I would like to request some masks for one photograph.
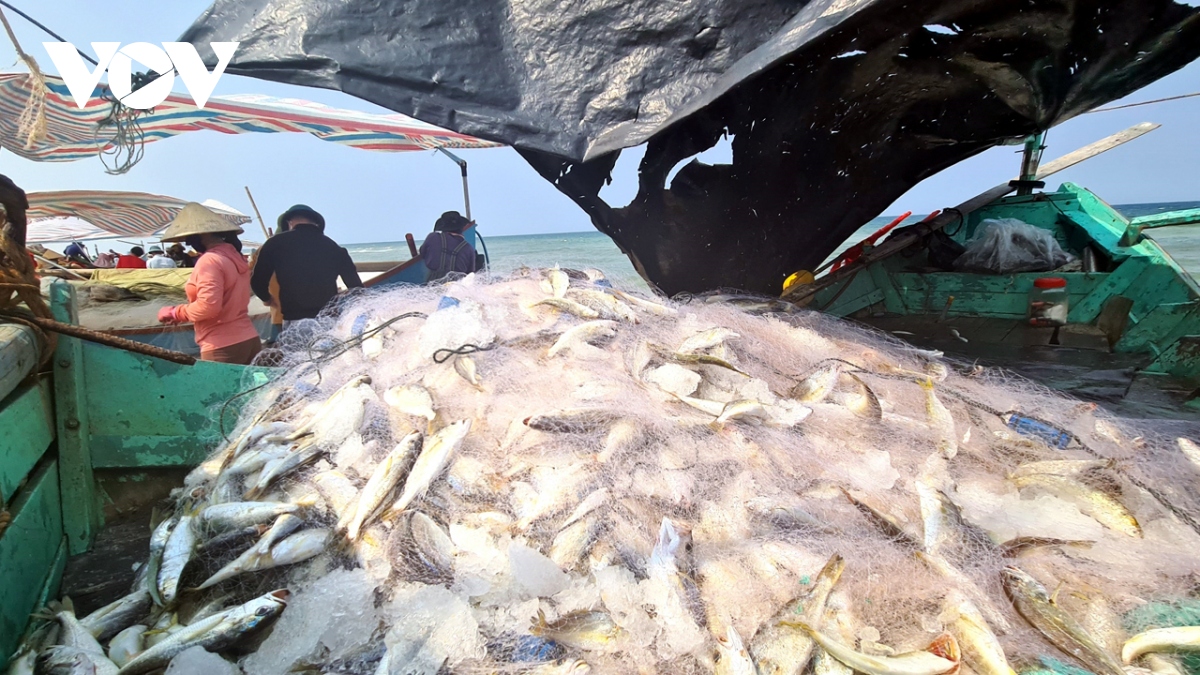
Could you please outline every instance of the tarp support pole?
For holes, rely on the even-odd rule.
[[[463,185],[465,216],[468,221],[472,220],[469,194],[467,162],[444,148],[440,147],[436,149],[445,155],[460,166]]]

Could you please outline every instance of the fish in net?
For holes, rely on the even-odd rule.
[[[280,374],[250,395],[235,428],[174,494],[173,511],[154,529],[148,561],[131,595],[81,620],[62,607],[28,637],[19,656],[55,669],[83,663],[129,675],[206,661],[193,648],[220,654],[248,675],[296,673],[803,673],[1009,674],[1014,672],[1085,669],[1098,675],[1122,675],[1131,664],[1158,672],[1197,672],[1179,653],[1200,649],[1194,613],[1200,545],[1197,527],[1200,456],[1187,423],[1128,421],[1003,372],[960,364],[851,323],[771,301],[722,296],[674,302],[612,288],[600,273],[575,274],[554,267],[489,279],[473,275],[441,285],[361,293],[344,300],[336,313],[290,327],[271,356]]]

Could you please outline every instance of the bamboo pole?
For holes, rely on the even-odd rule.
[[[265,238],[270,238],[271,235],[267,228],[250,190],[248,186],[245,186],[245,190],[262,229]]]

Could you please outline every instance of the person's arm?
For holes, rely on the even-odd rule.
[[[270,292],[270,281],[275,272],[274,258],[269,239],[257,252],[257,257],[253,266],[251,280],[251,288],[255,295],[267,304],[272,304],[272,299]]]
[[[194,301],[175,307],[175,319],[180,322],[193,322],[214,319],[219,315],[224,291],[224,283],[220,259],[213,255],[199,260],[191,278],[196,288],[196,297]]]
[[[339,274],[343,283],[347,289],[362,287],[363,285],[352,259],[348,252],[345,248],[340,248],[341,259]]]

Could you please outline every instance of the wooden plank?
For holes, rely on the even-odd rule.
[[[907,311],[900,295],[892,284],[888,271],[881,262],[868,266],[867,270],[876,287],[882,292],[884,307],[889,313],[902,314]]]
[[[0,403],[0,445],[0,503],[9,500],[47,450],[54,438],[54,426],[50,386],[48,381],[36,384],[28,384],[12,394],[4,403]]]
[[[53,576],[56,555],[62,540],[62,514],[59,502],[58,466],[56,462],[50,461],[41,464],[13,507],[13,520],[0,539],[0,614],[0,658],[10,655],[18,643],[31,611],[35,610],[48,577]]]
[[[1178,336],[1189,332],[1187,326],[1193,325],[1189,318],[1195,316],[1197,312],[1196,303],[1176,303],[1159,305],[1126,330],[1125,334],[1114,347],[1115,352],[1137,352],[1150,350],[1159,352]]]
[[[67,537],[69,552],[73,555],[87,551],[101,523],[101,512],[97,502],[89,442],[90,431],[83,347],[79,339],[60,335],[54,361],[54,388],[56,408],[56,420],[64,531]],[[51,308],[56,320],[68,323],[78,323],[73,285],[60,280],[52,283],[50,288]]]
[[[844,317],[882,300],[882,295],[869,274],[856,274],[840,284],[829,288],[814,298],[809,308]]]
[[[221,439],[214,420],[218,411],[237,394],[267,381],[274,370],[201,361],[189,367],[96,345],[88,344],[84,346],[85,379],[88,383],[103,382],[103,386],[89,386],[86,395],[90,424],[90,450],[94,467],[125,468],[190,465],[206,455]],[[231,431],[241,406],[249,397],[234,399],[224,410],[225,432]]]
[[[172,467],[196,466],[209,454],[215,439],[205,438],[206,442],[198,442],[196,438],[184,436],[146,435],[92,435],[90,443],[94,469]],[[232,427],[236,414],[228,419],[226,428]]]
[[[1039,180],[1066,169],[1137,138],[1160,127],[1158,123],[1141,123],[1060,157],[1040,166],[1036,176]]]
[[[951,273],[895,273],[891,278],[901,294],[908,311],[930,315],[941,315],[950,296],[956,298],[946,316],[978,316],[1017,319],[1027,316],[1028,294],[1034,280],[1044,274],[1029,274],[998,276]],[[1098,276],[1079,273],[1058,274],[1068,280],[1069,304],[1081,300],[1099,281]]]
[[[1136,279],[1145,272],[1147,265],[1145,260],[1138,258],[1131,258],[1122,263],[1112,272],[1106,275],[1095,275],[1103,279],[1088,294],[1077,302],[1073,302],[1069,308],[1068,321],[1072,323],[1090,323],[1096,319],[1105,303],[1110,297],[1125,293]]]
[[[1131,222],[1132,226],[1144,229],[1200,223],[1200,209],[1188,209],[1136,217]]]
[[[0,323],[0,401],[9,395],[37,366],[39,353],[36,335],[32,329],[26,326],[17,324]]]
[[[1200,375],[1200,335],[1185,335],[1175,340],[1169,344],[1147,370],[1159,370],[1174,376],[1184,378],[1195,378]]]
[[[1161,305],[1191,302],[1198,299],[1181,280],[1178,271],[1167,265],[1156,264],[1150,266],[1133,282],[1129,296],[1134,302],[1131,312],[1134,317],[1145,316]]]

